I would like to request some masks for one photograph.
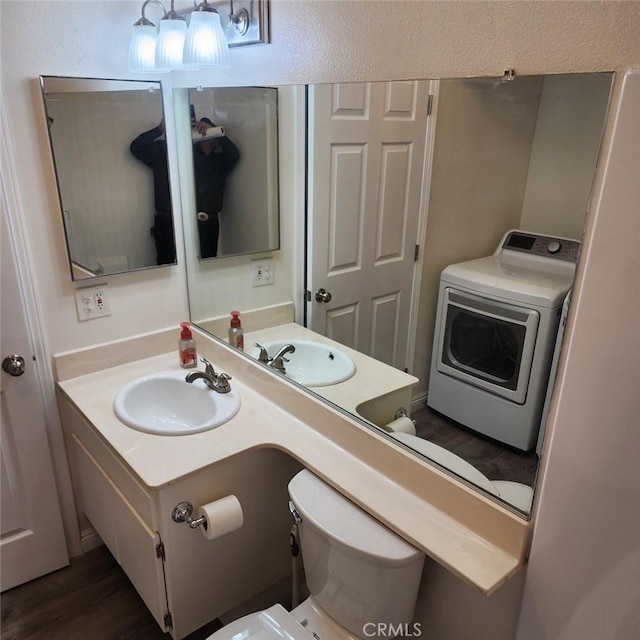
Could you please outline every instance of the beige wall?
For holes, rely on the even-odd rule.
[[[587,262],[582,264],[567,330],[568,347],[559,375],[555,401],[550,417],[551,432],[545,443],[545,452],[536,518],[518,640],[630,640],[637,638],[640,625],[640,510],[640,467],[638,463],[640,414],[639,382],[640,344],[637,331],[640,326],[640,262],[637,244],[640,233],[640,180],[640,71],[627,76],[610,154],[604,154],[601,192],[595,196],[595,213],[587,231]]]
[[[520,74],[624,69],[640,66],[640,18],[637,2],[366,2],[338,2],[273,0],[272,7],[272,45],[231,51],[229,71],[193,72],[162,77],[164,86],[306,83],[500,74],[511,66]],[[178,266],[108,279],[113,316],[79,324],[73,302],[74,288],[68,277],[63,235],[51,165],[45,152],[47,141],[36,79],[39,74],[125,78],[129,30],[139,15],[140,1],[34,2],[0,1],[2,90],[21,195],[20,211],[14,212],[26,228],[47,349],[54,352],[173,325],[185,318],[188,312],[182,250]],[[574,434],[602,433],[602,408],[611,408],[618,423],[638,422],[637,392],[623,392],[630,376],[635,375],[633,350],[626,341],[637,347],[637,329],[628,320],[616,332],[617,343],[627,350],[613,355],[603,347],[592,351],[600,336],[595,326],[608,327],[612,320],[599,295],[613,282],[624,282],[626,293],[637,290],[638,252],[628,243],[638,235],[636,211],[616,208],[616,195],[611,195],[594,231],[594,287],[591,291],[589,262],[580,314],[589,328],[568,350],[566,382],[558,399],[558,417],[553,430],[560,449],[550,459],[546,475],[554,488],[561,484],[558,476],[572,476],[576,457],[583,454],[587,463],[570,483],[572,491],[561,494],[578,506],[571,512],[544,485],[521,634],[543,628],[553,620],[557,629],[562,625],[562,609],[543,593],[567,578],[575,607],[595,593],[609,605],[618,592],[628,592],[611,563],[593,568],[608,572],[612,582],[601,581],[597,592],[583,578],[581,566],[591,562],[604,536],[590,534],[593,521],[615,522],[618,512],[599,509],[611,494],[624,489],[623,467],[616,467],[616,455],[631,451],[626,442],[610,441],[609,465],[598,466],[596,454]],[[474,640],[494,627],[493,640],[514,638],[519,597],[517,580],[504,585],[504,602],[474,600],[474,607],[464,607],[469,588],[437,569],[421,594],[420,609],[428,639]],[[559,549],[571,554],[568,568],[556,557],[542,557],[557,530],[567,533]],[[586,474],[600,493],[596,506],[589,510],[579,484]],[[608,608],[595,605],[579,612],[586,626]],[[634,182],[639,160],[636,155],[629,180]],[[614,365],[622,357],[625,366],[622,377]],[[577,512],[587,517],[567,526]],[[579,543],[571,547],[579,525]],[[166,100],[168,123],[173,109]],[[632,559],[633,547],[627,546],[628,557]],[[603,404],[602,397],[617,401]]]
[[[539,75],[507,83],[490,80],[475,81],[445,80],[440,82],[436,119],[436,127],[422,275],[413,373],[421,379],[414,393],[424,392],[427,388],[440,276],[441,272],[447,265],[492,254],[506,230],[520,227],[520,218],[543,79]]]
[[[600,76],[558,75],[545,77],[544,83],[522,210],[521,228],[531,231],[573,238],[580,240],[583,232],[593,177],[592,167],[596,166],[601,139],[602,123],[606,117],[610,84],[610,79],[606,73]]]

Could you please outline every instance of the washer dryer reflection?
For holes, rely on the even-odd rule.
[[[572,286],[580,245],[579,241],[516,230],[506,232],[495,253],[491,256],[451,265],[442,272],[440,284],[427,403],[431,408],[476,431],[521,450],[528,451],[536,445],[563,304]]]

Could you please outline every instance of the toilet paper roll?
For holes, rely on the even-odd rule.
[[[416,431],[415,426],[413,422],[409,417],[404,416],[394,420],[383,427],[386,431],[393,432],[400,432],[416,436]]]
[[[206,517],[206,524],[199,527],[204,537],[208,540],[212,540],[238,529],[242,527],[244,521],[242,508],[236,496],[232,495],[209,503],[202,506],[197,509],[197,518],[204,516]]]
[[[193,142],[201,142],[207,140],[226,136],[223,126],[217,126],[208,128],[203,135],[197,130],[192,130],[192,138]]]

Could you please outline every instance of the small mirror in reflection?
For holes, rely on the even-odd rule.
[[[185,215],[195,218],[189,225],[194,231],[185,235],[194,239],[196,257],[200,260],[279,249],[278,148],[278,93],[276,88],[250,87],[219,87],[189,91],[189,99],[192,151],[193,198]]]

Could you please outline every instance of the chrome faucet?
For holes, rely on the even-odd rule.
[[[232,377],[225,373],[216,373],[211,363],[206,359],[201,356],[201,362],[205,364],[205,371],[193,371],[186,375],[185,381],[188,383],[192,383],[198,379],[202,379],[209,388],[219,393],[227,393],[231,391],[231,386],[229,381]]]
[[[273,357],[270,357],[265,347],[256,342],[255,345],[260,351],[257,358],[259,362],[261,362],[283,374],[286,373],[284,362],[288,362],[288,359],[283,356],[295,352],[295,346],[291,344],[284,345]]]
[[[290,361],[284,357],[285,355],[296,352],[295,346],[291,344],[287,344],[280,349],[267,363],[268,365],[281,373],[286,373],[286,369],[283,363]]]
[[[260,351],[258,358],[259,361],[263,363],[268,364],[270,359],[267,351],[265,347],[260,344],[256,342],[255,345]]]

